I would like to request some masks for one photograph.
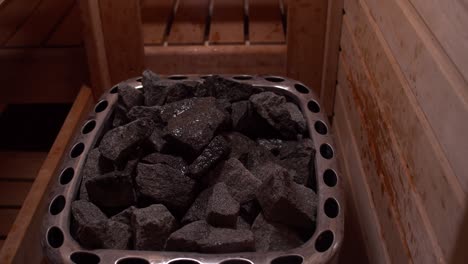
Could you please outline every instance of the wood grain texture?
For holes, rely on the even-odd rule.
[[[286,48],[285,45],[214,45],[212,46],[186,46],[182,47],[178,46],[158,47],[154,46],[145,48],[146,60],[146,66],[153,71],[163,74],[190,73],[199,74],[221,73],[236,74],[262,74],[285,75]]]
[[[0,49],[0,83],[8,85],[8,89],[0,89],[0,103],[56,103],[73,102],[74,99],[81,85],[88,81],[85,53],[83,48],[57,48],[51,49],[40,48],[36,49]]]
[[[0,180],[34,180],[43,162],[47,155],[47,152],[24,152],[0,151]]]
[[[5,44],[5,46],[10,47],[39,46],[47,39],[49,35],[59,23],[68,10],[73,6],[75,0],[42,0],[38,6],[21,26]]]
[[[321,92],[320,97],[326,112],[329,116],[333,116],[334,105],[335,101],[335,93],[337,81],[338,62],[341,31],[343,12],[344,0],[333,0],[328,2],[327,15],[327,22],[325,40],[325,45],[322,77],[321,84]]]
[[[143,40],[144,44],[149,45],[159,45],[163,43],[165,38],[166,28],[168,26],[169,18],[173,12],[175,1],[173,0],[141,0],[141,9]]]
[[[251,43],[260,43],[264,44],[269,43],[281,43],[285,42],[285,34],[283,29],[281,9],[280,8],[280,4],[278,0],[249,0],[249,39]]]
[[[12,0],[10,1],[5,1],[2,5],[0,9],[0,46],[2,46],[16,31],[26,20],[37,7],[41,0]]]
[[[19,209],[6,209],[2,208],[1,210],[0,208],[0,236],[5,237],[7,236],[11,227],[14,222],[19,211]]]
[[[323,68],[324,49],[327,11],[327,0],[294,0],[289,2],[288,6],[287,39],[287,75],[292,78],[296,79],[306,84],[318,94],[321,92],[321,84]]]
[[[143,42],[141,18],[140,0],[128,0],[124,1],[104,0],[100,0],[99,5],[101,20],[102,32],[104,40],[104,44],[111,83],[116,84],[127,79],[141,75],[144,68],[144,59]]]
[[[171,29],[168,40],[168,44],[203,44],[205,37],[205,30],[209,9],[210,0],[179,0],[179,3]]]
[[[468,134],[468,123],[459,121],[468,119],[468,84],[431,32],[414,8],[407,0],[382,1],[372,0],[366,0],[365,2],[371,16],[377,18],[376,22],[391,51],[395,54],[395,59],[400,67],[411,89],[435,133],[464,191],[468,193],[468,175],[465,168],[465,159],[468,155],[468,140],[459,140]]]
[[[73,134],[87,115],[93,101],[91,91],[88,87],[83,87],[77,97],[44,163],[41,168],[27,197],[12,227],[4,245],[0,252],[0,263],[28,263],[32,260],[42,260],[42,250],[40,244],[40,230],[43,214],[47,207],[48,199],[46,193],[52,180],[56,178],[59,163],[72,138]]]
[[[32,182],[18,182],[0,181],[0,206],[7,207],[21,207],[32,185]]]
[[[213,7],[212,11],[210,32],[209,39],[209,44],[239,44],[245,42],[244,29],[244,8],[245,0],[213,0]]]
[[[387,264],[391,263],[387,248],[388,239],[383,236],[382,226],[379,222],[376,212],[376,207],[371,195],[371,189],[367,181],[367,172],[363,165],[362,158],[357,147],[356,138],[351,128],[351,123],[357,121],[350,115],[351,111],[350,106],[346,106],[342,93],[342,89],[349,89],[345,83],[337,88],[337,98],[335,106],[335,118],[333,130],[336,136],[336,141],[342,154],[339,160],[342,173],[340,178],[345,186],[346,202],[352,204],[356,211],[358,221],[362,232],[363,240],[352,240],[356,243],[363,243],[367,250],[366,250],[370,263],[383,263]],[[343,66],[339,70],[344,71]]]
[[[75,46],[83,45],[83,36],[81,19],[80,14],[79,1],[76,1],[70,11],[60,23],[47,41],[45,46],[52,47]]]

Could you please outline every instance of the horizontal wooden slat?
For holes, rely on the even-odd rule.
[[[80,86],[88,80],[88,74],[85,54],[83,48],[55,48],[51,49],[42,48],[38,49],[0,49],[0,82],[4,86],[0,91],[0,103],[55,103],[72,102],[78,91]]]
[[[146,66],[156,72],[163,74],[191,73],[204,74],[214,73],[253,74],[265,74],[284,75],[285,71],[286,49],[285,45],[215,45],[211,46],[188,46],[182,47],[176,46],[160,47],[154,46],[145,48],[146,60]]]
[[[25,199],[32,185],[32,182],[16,182],[0,181],[0,207],[20,207]]]
[[[285,36],[282,21],[282,17],[279,0],[249,0],[249,39],[251,43],[280,43],[285,42]]]
[[[174,0],[142,0],[141,4],[142,14],[142,22],[143,40],[145,44],[149,44],[156,45],[163,43],[166,31],[167,24],[168,24],[170,15],[172,14],[175,2]]]
[[[47,41],[46,46],[60,47],[67,46],[77,46],[83,43],[82,29],[80,13],[78,1],[75,2],[72,8],[61,23],[60,23]]]
[[[10,152],[0,151],[0,180],[34,180],[43,162],[47,155],[47,152]]]
[[[211,19],[211,23],[209,40],[210,44],[238,44],[244,42],[244,0],[213,0],[213,9]]]
[[[0,46],[2,45],[16,32],[17,28],[21,26],[27,18],[39,4],[41,0],[10,0],[5,2],[0,9]]]
[[[179,3],[171,29],[168,41],[169,44],[203,44],[205,37],[205,31],[209,8],[210,0],[179,0]]]
[[[19,211],[19,209],[0,209],[0,236],[6,237],[11,227],[14,222]]]

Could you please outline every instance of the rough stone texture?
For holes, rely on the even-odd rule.
[[[228,155],[230,151],[230,147],[226,140],[221,136],[216,136],[208,145],[202,152],[192,163],[189,167],[190,176],[195,179],[200,177],[207,172],[216,165],[219,161],[223,159]]]
[[[185,82],[180,82],[172,85],[168,87],[167,91],[166,104],[185,99],[195,96],[196,91],[199,84],[199,82],[193,81],[183,81]]]
[[[207,100],[214,100],[214,98],[212,99],[200,98],[188,98],[190,99],[186,99],[178,101],[162,106],[160,115],[162,120],[162,121],[167,123],[170,119],[174,118],[188,110],[192,109],[195,103],[196,104],[205,102]]]
[[[207,211],[208,201],[212,193],[212,187],[204,189],[204,190],[200,193],[191,206],[187,211],[183,218],[182,217],[181,223],[185,225],[186,224],[197,221],[206,219],[207,213]]]
[[[284,143],[283,142],[283,141],[284,140],[272,138],[274,139],[257,139],[257,141],[256,141],[258,145],[270,151],[273,155],[278,156],[280,152],[280,150]]]
[[[170,155],[166,154],[156,153],[152,153],[143,158],[142,161],[143,163],[154,164],[162,164],[167,165],[172,168],[175,169],[179,170],[184,174],[188,171],[188,167],[185,161],[180,157]]]
[[[304,118],[298,107],[294,104],[286,102],[286,98],[283,96],[279,96],[272,92],[265,92],[258,94],[256,94],[250,97],[250,101],[253,105],[259,115],[263,118],[282,135],[285,139],[295,139],[298,134],[303,134],[306,130],[306,123]]]
[[[112,121],[112,128],[118,127],[126,124],[131,121],[130,120],[127,116],[127,111],[124,106],[120,105],[117,105],[115,108]]]
[[[251,229],[251,225],[243,218],[242,217],[238,217],[237,220],[237,229],[242,229],[249,230]]]
[[[224,124],[228,117],[224,112],[216,107],[216,100],[210,96],[206,98],[198,98],[197,102],[193,104],[190,110],[185,111],[170,119],[166,128],[166,139],[176,147],[181,153],[188,153],[192,155],[199,154],[204,147],[210,142],[218,128]]]
[[[256,195],[256,197],[262,209],[263,214],[268,220],[277,222],[303,229],[312,229],[315,225],[315,218],[317,199],[316,194],[310,189],[304,186],[295,183],[290,175],[286,171],[272,176],[263,183]]]
[[[261,210],[261,208],[256,199],[253,200],[248,202],[241,205],[240,210],[240,214],[245,221],[246,221],[250,224],[252,224],[259,214]]]
[[[114,169],[112,162],[103,157],[100,153],[98,148],[94,148],[88,152],[87,159],[83,167],[82,174],[82,178],[80,188],[80,195],[79,199],[88,200],[88,196],[86,188],[86,182],[90,179],[103,174],[110,172]]]
[[[145,105],[148,106],[163,105],[166,99],[167,93],[167,84],[162,84],[159,76],[149,70],[145,70],[142,75],[142,82],[144,93],[144,97]]]
[[[248,99],[252,95],[263,91],[263,88],[254,87],[249,84],[241,83],[223,78],[219,76],[214,75],[207,78],[201,85],[201,91],[204,91],[205,95],[199,94],[199,96],[213,96],[219,99],[227,99],[231,102],[234,102]]]
[[[144,101],[144,97],[142,93],[138,90],[126,83],[120,83],[118,86],[118,104],[124,107],[127,111],[134,107],[135,106],[142,105]]]
[[[235,158],[239,159],[242,156],[249,152],[254,148],[256,147],[256,143],[248,137],[240,133],[236,132],[230,132],[223,134],[223,135],[229,144],[231,149],[231,151],[229,155],[229,158]]]
[[[231,158],[224,163],[217,174],[214,179],[211,180],[212,183],[224,182],[228,187],[231,194],[235,200],[242,204],[251,200],[255,198],[255,193],[261,185],[261,181],[249,172],[243,165],[240,161],[234,158]]]
[[[161,203],[168,207],[173,213],[182,214],[189,208],[193,201],[194,197],[195,182],[189,177],[184,175],[181,171],[161,163],[152,165],[140,163],[137,167],[137,174],[135,180],[137,191],[145,198],[154,203]]]
[[[134,106],[126,115],[130,121],[131,120],[136,120],[142,118],[149,118],[155,122],[155,123],[159,123],[162,122],[161,115],[161,106]]]
[[[231,116],[232,126],[233,130],[238,131],[252,138],[263,137],[274,137],[279,135],[272,126],[256,112],[250,101],[240,101],[232,104],[231,109]]]
[[[253,234],[250,230],[240,229],[239,230],[223,228],[218,228],[210,227],[205,221],[198,221],[187,225],[171,234],[166,243],[166,250],[173,251],[184,251],[206,253],[227,253],[253,251],[255,247],[254,242]]]
[[[267,162],[259,164],[255,166],[250,169],[251,173],[254,175],[263,182],[267,180],[274,175],[285,172],[291,175],[292,179],[296,178],[296,173],[288,170],[274,162],[270,161],[267,161]]]
[[[88,194],[89,200],[100,207],[119,208],[124,208],[132,205],[136,203],[136,198],[132,183],[132,179],[128,176],[118,175],[113,172],[104,175],[100,175],[89,179],[86,183],[86,187]]]
[[[126,125],[115,128],[107,132],[103,137],[100,144],[99,149],[102,155],[107,158],[115,162],[119,162],[128,157],[136,147],[140,143],[152,133],[154,126],[154,122],[147,118],[143,118],[132,122]]]
[[[261,252],[276,251],[287,250],[295,248],[303,244],[303,242],[295,231],[296,230],[291,229],[284,225],[278,223],[268,222],[261,213],[256,219],[253,224],[251,229],[254,235],[256,251]]]
[[[111,220],[123,223],[130,226],[131,224],[131,218],[134,210],[138,209],[137,208],[133,206],[131,206],[126,209],[111,217],[110,220]]]
[[[134,235],[134,250],[163,250],[166,240],[173,231],[176,230],[178,225],[176,220],[173,215],[169,212],[165,206],[160,204],[156,204],[145,208],[133,210],[131,221]]]
[[[150,136],[148,137],[147,142],[148,146],[154,151],[160,152],[164,150],[167,145],[167,141],[163,139],[163,133],[159,128],[155,128]]]
[[[125,224],[107,219],[107,218],[93,203],[82,200],[72,202],[72,215],[74,220],[72,230],[74,230],[75,236],[82,246],[92,249],[102,248],[109,249],[128,249],[131,236],[131,232],[129,226]]]
[[[239,213],[240,206],[238,202],[232,197],[226,185],[221,182],[213,186],[212,194],[208,201],[207,214],[207,222],[212,226],[217,227],[236,228],[237,224],[237,220]]]
[[[306,185],[310,187],[315,188],[315,181],[316,181],[314,172],[315,168],[314,163],[315,151],[313,143],[311,139],[303,139],[299,141],[285,141],[279,150],[278,158],[280,159],[279,164],[291,171],[295,172],[294,180],[296,183]]]

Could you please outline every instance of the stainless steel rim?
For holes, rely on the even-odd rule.
[[[132,263],[129,258],[137,258],[144,262],[156,264],[169,263],[175,264],[188,263],[212,264],[219,263],[227,264],[258,263],[288,264],[309,263],[330,263],[337,254],[342,244],[344,229],[344,199],[342,187],[342,178],[338,170],[335,146],[326,116],[321,108],[317,95],[309,88],[299,82],[288,78],[276,76],[220,75],[226,78],[279,92],[290,97],[298,103],[306,119],[310,135],[317,151],[315,163],[318,199],[316,231],[310,240],[301,246],[292,250],[262,253],[252,252],[229,254],[204,254],[180,252],[139,251],[121,250],[87,250],[81,247],[72,237],[69,230],[71,203],[77,195],[81,179],[81,171],[88,152],[102,133],[117,101],[116,87],[111,88],[100,99],[76,134],[67,154],[62,163],[48,196],[49,203],[48,210],[45,214],[41,234],[41,241],[45,254],[52,263],[72,263],[83,258],[88,263],[95,261],[95,263]],[[200,81],[207,75],[172,75],[170,76],[161,76],[164,82],[179,82],[189,80]],[[143,88],[139,78],[132,78],[126,82],[137,89]],[[83,128],[91,120],[95,121],[95,127],[90,131],[89,126],[84,133]],[[238,260],[230,263],[229,260]]]

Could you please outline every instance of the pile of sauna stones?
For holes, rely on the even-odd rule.
[[[315,228],[317,196],[315,190],[314,160],[315,150],[308,134],[305,119],[297,105],[285,97],[263,89],[217,76],[211,76],[202,81],[172,81],[162,78],[150,71],[144,71],[142,79],[143,89],[135,89],[125,83],[118,85],[118,102],[109,121],[108,129],[89,153],[83,169],[79,195],[72,205],[71,233],[83,247],[91,249],[122,249],[211,253],[223,253],[257,251],[262,252],[292,249],[301,245],[312,236]]]

